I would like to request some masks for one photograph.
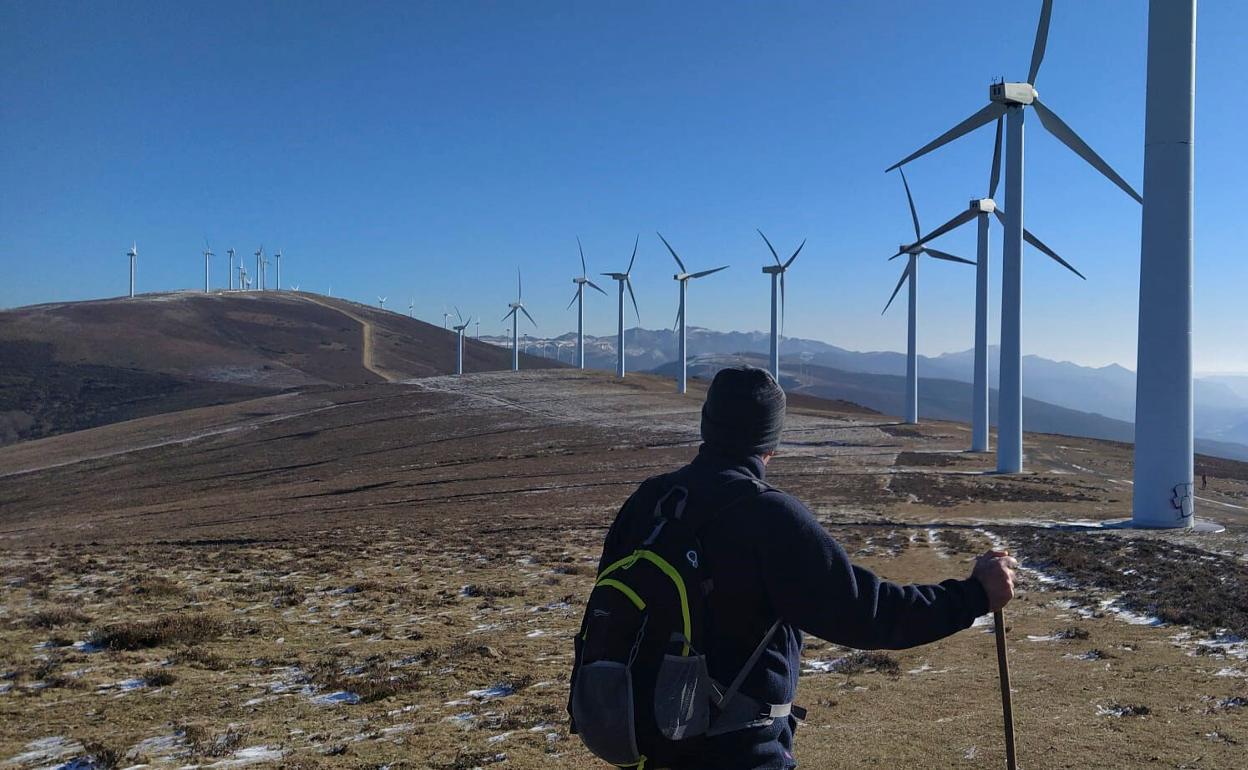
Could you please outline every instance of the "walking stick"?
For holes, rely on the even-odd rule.
[[[1010,679],[1006,648],[1003,610],[996,610],[994,614],[995,634],[1002,702],[1006,748],[1007,770],[1017,770],[1017,764],[1010,685]]]

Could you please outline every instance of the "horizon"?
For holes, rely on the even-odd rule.
[[[911,228],[899,177],[882,169],[982,105],[989,77],[1022,71],[1040,4],[1027,0],[990,19],[970,7],[754,5],[586,7],[547,2],[523,8],[371,5],[367,15],[327,2],[293,18],[274,5],[234,3],[208,8],[132,3],[114,8],[14,3],[0,9],[13,41],[0,53],[10,89],[2,113],[12,135],[0,154],[0,255],[11,278],[0,289],[0,306],[83,299],[124,292],[125,250],[137,240],[139,292],[200,285],[205,235],[214,248],[213,286],[224,286],[225,249],[284,251],[283,282],[371,304],[381,294],[401,313],[414,296],[421,318],[438,324],[443,306],[500,316],[514,296],[517,265],[525,272],[526,302],[543,330],[575,328],[575,312],[564,310],[578,266],[576,237],[584,241],[590,274],[622,268],[640,232],[636,280],[642,327],[676,314],[671,260],[653,233],[659,229],[694,270],[728,263],[733,268],[690,288],[690,323],[712,329],[767,328],[767,283],[758,270],[771,257],[753,229],[760,226],[783,255],[808,238],[788,282],[787,336],[825,341],[852,351],[903,350],[905,308],[879,313],[902,266],[886,259]],[[1140,208],[1040,129],[1029,132],[1027,226],[1089,277],[1081,282],[1030,249],[1025,252],[1024,353],[1085,366],[1135,368]],[[1236,89],[1248,60],[1233,31],[1248,25],[1248,6],[1205,3],[1198,28],[1195,368],[1200,372],[1248,373],[1236,287],[1248,281],[1235,226],[1248,160],[1238,150],[1242,105],[1218,95]],[[1051,106],[1133,185],[1142,179],[1145,8],[1105,1],[1056,4],[1040,89]],[[992,132],[982,129],[907,167],[921,221],[930,230],[983,190]],[[972,269],[928,262],[921,268],[919,353],[931,357],[971,346]],[[586,332],[609,337],[615,327],[615,296],[586,300]],[[1000,229],[993,226],[991,341],[999,332]],[[200,54],[198,41],[229,36],[238,51],[265,50],[264,56]],[[941,249],[973,255],[973,227],[936,241]],[[892,54],[901,49],[928,51],[922,62]]]

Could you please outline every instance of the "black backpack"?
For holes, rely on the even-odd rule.
[[[597,576],[577,638],[570,704],[573,728],[591,752],[615,766],[642,769],[696,753],[700,742],[714,735],[761,724],[788,713],[789,704],[759,713],[760,704],[737,691],[781,623],[776,620],[732,683],[725,687],[709,676],[705,651],[706,597],[712,586],[697,532],[720,513],[771,489],[761,481],[744,479],[734,482],[729,504],[709,509],[690,501],[687,487],[666,483],[660,484],[647,537],[632,544],[631,553],[605,566]]]

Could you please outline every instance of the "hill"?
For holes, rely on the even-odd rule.
[[[39,305],[0,311],[0,445],[186,408],[239,401],[294,388],[328,387],[381,382],[451,373],[454,367],[455,334],[415,319],[352,302],[310,294],[284,291],[150,294],[133,298]],[[465,339],[465,372],[509,369],[510,351],[487,343]],[[523,368],[546,368],[560,365],[542,357],[522,356]]]

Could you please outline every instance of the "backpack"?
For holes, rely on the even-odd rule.
[[[745,479],[732,483],[742,487],[727,505],[709,511],[690,504],[688,488],[678,484],[667,486],[653,506],[653,524],[644,540],[633,544],[631,553],[603,567],[590,594],[576,643],[577,652],[569,706],[573,730],[593,754],[615,766],[644,770],[648,763],[667,763],[696,751],[708,737],[747,727],[766,725],[794,710],[789,703],[771,707],[739,693],[739,688],[782,622],[776,619],[732,682],[726,687],[709,676],[705,651],[707,596],[713,587],[697,533],[720,513],[771,489],[759,480]]]

